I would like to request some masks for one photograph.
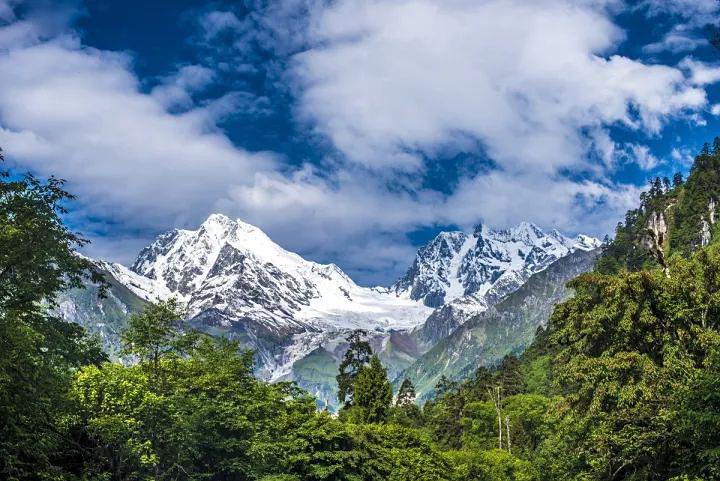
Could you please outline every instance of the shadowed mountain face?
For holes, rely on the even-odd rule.
[[[556,232],[547,234],[527,222],[506,231],[493,231],[480,225],[472,235],[459,232],[442,233],[420,251],[408,274],[390,288],[357,286],[338,266],[314,263],[280,247],[258,228],[217,214],[211,216],[196,230],[175,230],[162,235],[140,253],[131,270],[118,264],[97,261],[112,283],[108,299],[98,300],[96,287],[63,293],[59,312],[65,318],[79,323],[101,336],[106,350],[115,355],[119,350],[119,333],[128,315],[141,309],[147,301],[176,297],[188,312],[188,325],[208,333],[240,340],[241,345],[256,352],[256,375],[271,381],[293,379],[321,399],[332,401],[336,390],[334,376],[346,347],[345,338],[353,329],[364,329],[392,376],[399,375],[429,349],[471,318],[522,286],[530,277],[570,254],[590,250],[598,241],[582,236],[572,241]]]
[[[566,287],[567,282],[580,274],[591,270],[600,254],[600,248],[589,251],[578,250],[554,263],[545,270],[532,276],[524,285],[484,312],[471,318],[438,343],[404,371],[398,379],[406,377],[414,382],[419,398],[427,398],[442,375],[455,379],[460,379],[472,373],[480,366],[490,366],[498,364],[506,354],[520,353],[531,343],[538,328],[546,325],[555,305],[572,294]]]

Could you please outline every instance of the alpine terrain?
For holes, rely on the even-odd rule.
[[[335,264],[318,265],[280,247],[257,227],[214,213],[196,230],[174,230],[159,236],[151,245],[142,250],[131,268],[99,260],[98,265],[112,284],[106,299],[97,299],[97,289],[67,291],[61,296],[58,310],[64,318],[84,325],[102,337],[106,351],[118,354],[119,334],[126,317],[149,301],[176,298],[186,310],[187,325],[212,334],[239,340],[241,344],[256,351],[256,374],[269,381],[292,379],[321,399],[334,403],[336,367],[347,346],[344,338],[354,329],[366,330],[370,344],[388,367],[391,378],[398,375],[437,343],[471,318],[520,288],[531,278],[574,252],[591,252],[599,246],[597,239],[581,236],[571,240],[555,230],[547,234],[528,222],[506,230],[493,230],[481,224],[471,233],[443,232],[418,251],[415,261],[404,276],[390,287],[360,287]]]

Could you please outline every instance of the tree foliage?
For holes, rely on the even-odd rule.
[[[349,334],[347,338],[348,348],[339,367],[339,373],[336,378],[338,387],[338,401],[348,407],[352,405],[353,400],[355,379],[363,368],[369,363],[372,355],[372,350],[369,344],[364,338],[368,335],[365,331],[358,329]]]

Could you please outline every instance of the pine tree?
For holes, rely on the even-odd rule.
[[[443,374],[440,378],[435,387],[434,391],[436,398],[452,392],[456,391],[458,387],[458,383],[449,379],[448,377]]]
[[[372,350],[368,342],[364,339],[367,334],[366,331],[358,329],[352,332],[346,339],[350,344],[339,367],[339,373],[336,378],[338,386],[338,401],[344,404],[346,408],[353,404],[354,386],[356,378],[363,367],[367,365],[372,355]]]
[[[358,374],[354,384],[354,405],[363,410],[363,417],[366,422],[373,423],[381,422],[386,418],[392,402],[392,390],[391,385],[387,377],[387,371],[377,356],[372,356],[369,365],[362,368]]]
[[[663,188],[664,192],[666,193],[670,191],[671,186],[669,178],[665,176],[662,180]]]
[[[682,173],[678,172],[674,174],[673,179],[673,187],[679,187],[683,182],[683,178]]]
[[[524,392],[525,388],[521,373],[520,372],[520,362],[517,357],[510,355],[506,355],[503,360],[499,371],[497,375],[497,382],[502,388],[503,395],[510,396]]]
[[[401,407],[411,405],[415,401],[416,395],[415,389],[413,384],[409,379],[405,378],[402,383],[399,390],[396,402],[396,406]]]

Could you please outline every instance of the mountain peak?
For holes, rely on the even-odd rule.
[[[547,234],[534,223],[525,221],[512,227],[496,230],[482,224],[475,225],[472,236],[458,232],[441,232],[428,244],[419,250],[413,265],[404,276],[392,287],[397,293],[406,292],[413,299],[423,299],[427,305],[436,307],[464,296],[482,298],[491,303],[522,285],[530,275],[541,271],[559,259],[578,249],[591,250],[599,246],[599,240],[583,235],[571,239],[554,230]],[[451,238],[457,241],[446,246],[446,241]]]

